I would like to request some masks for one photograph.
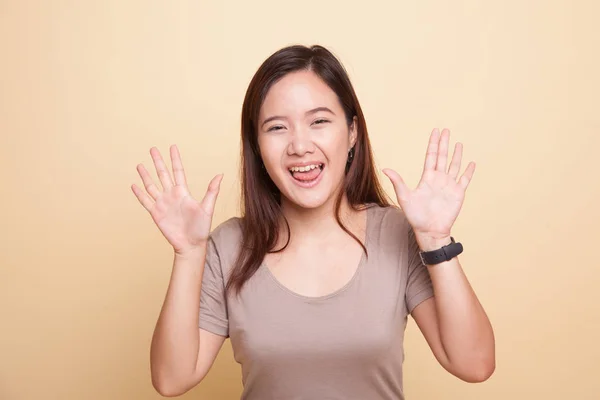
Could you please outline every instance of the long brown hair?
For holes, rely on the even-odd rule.
[[[290,239],[290,230],[281,209],[281,193],[269,176],[263,166],[257,139],[259,112],[268,91],[272,85],[289,73],[302,70],[309,70],[315,73],[336,93],[344,111],[349,128],[356,117],[357,127],[357,139],[342,183],[343,187],[336,199],[336,219],[341,228],[358,241],[366,253],[366,248],[357,237],[344,226],[340,218],[340,206],[345,193],[349,204],[355,210],[362,209],[366,204],[370,203],[385,207],[391,204],[376,175],[372,151],[368,137],[366,123],[358,99],[345,69],[332,53],[324,47],[316,45],[311,47],[294,45],[281,49],[273,54],[261,65],[249,84],[242,107],[241,124],[241,168],[242,240],[241,249],[226,286],[227,291],[233,289],[238,295],[247,280],[258,270],[267,252],[278,252],[285,249]],[[274,250],[280,232],[278,223],[283,218],[286,223],[288,235],[286,245],[280,249]]]

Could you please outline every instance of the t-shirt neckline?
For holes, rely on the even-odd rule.
[[[263,261],[260,267],[265,270],[266,275],[268,275],[270,280],[283,291],[297,298],[310,302],[326,300],[340,295],[351,287],[358,278],[367,260],[367,257],[364,251],[363,251],[357,267],[352,277],[346,284],[330,293],[319,296],[311,296],[303,295],[292,290],[279,281]],[[371,208],[377,207],[376,205],[368,204],[366,208],[365,239],[364,245],[368,252],[370,251],[369,246],[369,229],[372,221]]]

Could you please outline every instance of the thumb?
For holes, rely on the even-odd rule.
[[[399,203],[402,203],[409,197],[410,191],[399,174],[395,171],[388,168],[386,168],[381,171],[390,179],[392,183]]]
[[[212,179],[209,185],[205,196],[202,201],[202,205],[206,212],[212,215],[220,188],[220,184],[223,178],[223,174],[219,174]]]

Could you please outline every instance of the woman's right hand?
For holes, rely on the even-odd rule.
[[[142,164],[138,164],[137,170],[144,184],[146,191],[141,190],[134,183],[131,187],[138,200],[151,215],[161,232],[172,246],[177,254],[184,255],[199,249],[208,242],[214,209],[223,174],[219,174],[211,180],[206,194],[201,202],[196,201],[189,192],[181,159],[177,146],[173,144],[170,148],[170,153],[173,170],[174,183],[158,150],[154,146],[150,151],[163,190],[161,191],[154,183],[148,172]]]

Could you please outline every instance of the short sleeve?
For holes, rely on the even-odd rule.
[[[434,295],[433,287],[427,266],[423,264],[419,254],[420,250],[412,227],[409,227],[408,236],[408,274],[406,292],[406,305],[408,313],[412,313],[413,309],[420,303]]]
[[[225,291],[225,284],[222,271],[220,259],[212,236],[208,241],[206,259],[203,275],[201,289],[199,317],[199,327],[212,333],[226,337],[229,336],[228,318]]]

